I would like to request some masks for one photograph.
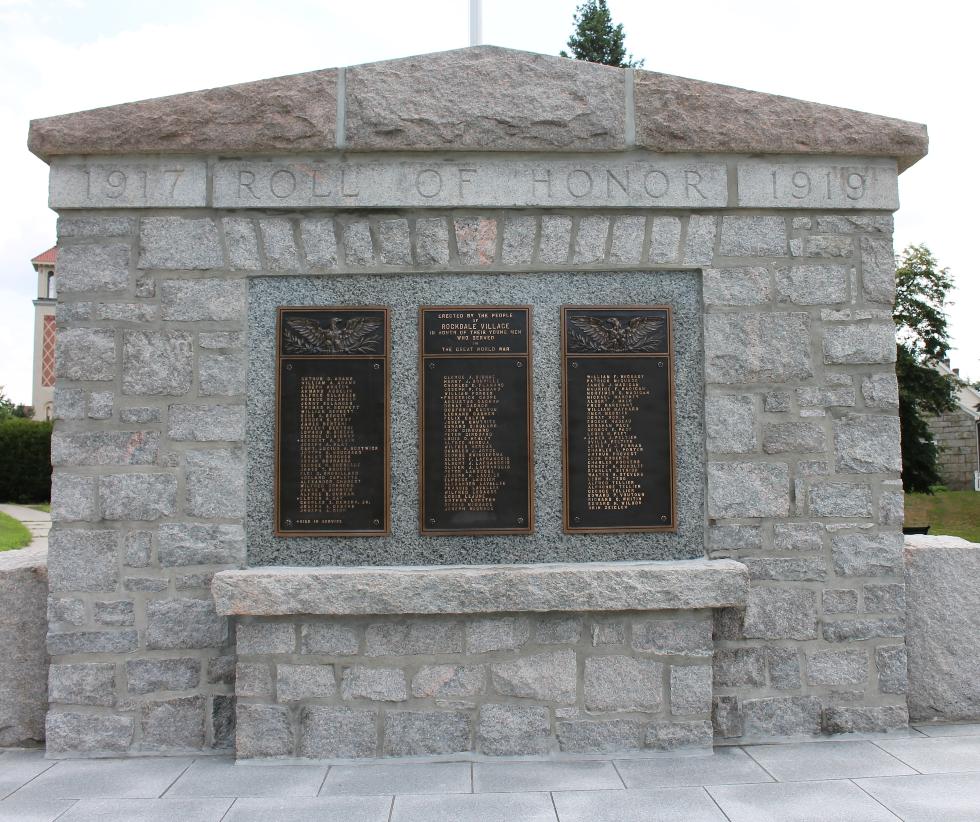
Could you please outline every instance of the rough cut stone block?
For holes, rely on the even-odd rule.
[[[767,303],[771,298],[770,279],[768,269],[761,267],[734,267],[732,268],[706,268],[703,272],[703,298],[706,305],[743,306]]]
[[[680,218],[668,216],[653,217],[651,221],[649,252],[648,256],[651,264],[665,264],[675,262],[678,257],[682,226]],[[696,223],[694,236],[689,232],[690,242],[688,247],[693,255],[706,255],[713,246],[714,238],[714,222],[707,224]],[[699,217],[691,216],[691,221],[699,220]]]
[[[772,687],[781,690],[795,690],[802,686],[801,675],[800,654],[795,648],[767,647],[766,652],[767,667],[769,672],[770,683]]]
[[[121,422],[129,424],[143,424],[159,422],[162,416],[160,408],[144,407],[136,407],[134,408],[124,408],[120,409],[119,416]]]
[[[907,633],[909,689],[908,700],[910,714],[914,720],[980,721],[980,691],[976,685],[980,680],[980,546],[955,537],[943,536],[932,537],[910,536],[905,539],[905,580],[907,591]]]
[[[711,623],[707,620],[694,621],[686,620],[659,619],[638,621],[633,624],[632,647],[636,650],[690,656],[710,656],[713,649],[711,634]]]
[[[882,646],[875,650],[875,663],[878,674],[878,686],[880,692],[892,694],[906,694],[908,690],[907,651],[905,645]]]
[[[52,437],[52,465],[59,466],[133,465],[148,465],[156,462],[159,448],[160,433],[145,431],[69,431],[57,431]],[[78,506],[82,502],[77,498],[80,493],[84,496],[84,479],[93,484],[95,477],[79,477],[58,472],[54,475],[63,486],[57,490],[66,494],[65,504]]]
[[[869,302],[893,305],[895,298],[895,262],[891,239],[883,238],[861,237],[860,242],[864,298]]]
[[[622,73],[594,64],[580,66],[552,57],[481,46],[471,48],[347,68],[347,145],[358,150],[406,150],[433,149],[517,151],[555,150],[605,150],[625,146],[625,113]],[[520,88],[520,95],[505,91]]]
[[[174,698],[162,701],[145,703],[141,708],[140,721],[142,734],[141,749],[147,751],[183,751],[198,750],[204,747],[205,739],[205,696],[200,696]]]
[[[785,218],[781,217],[759,216],[724,216],[722,220],[721,239],[719,251],[720,256],[785,256],[787,247]]]
[[[242,348],[244,340],[244,336],[243,332],[228,331],[201,331],[198,335],[199,346],[203,349],[235,349]]]
[[[541,644],[560,644],[577,643],[581,637],[583,626],[583,619],[579,616],[572,616],[561,615],[557,616],[539,616],[535,632],[535,641]]]
[[[905,630],[904,614],[902,617],[883,617],[875,618],[843,619],[833,622],[823,622],[823,638],[831,642],[852,642],[876,638],[903,637]]]
[[[168,436],[171,440],[184,441],[213,441],[240,442],[244,439],[245,425],[245,407],[238,405],[197,406],[193,405],[171,405],[169,409]]]
[[[576,699],[576,656],[574,651],[564,650],[537,654],[491,665],[491,681],[496,692],[505,695],[571,704]]]
[[[717,232],[717,221],[714,216],[700,215],[691,215],[689,219],[683,254],[683,262],[687,265],[711,265],[714,258],[714,249]]]
[[[461,264],[467,266],[485,266],[493,264],[496,258],[497,236],[497,221],[491,218],[481,217],[467,217],[454,219],[454,228],[459,259]]]
[[[847,266],[832,266],[805,265],[792,267],[781,267],[776,269],[776,284],[780,301],[803,305],[825,305],[846,302],[848,298],[850,270]]]
[[[80,663],[76,664],[52,664],[48,671],[48,700],[52,703],[84,705],[112,706],[115,702],[115,665],[111,663]]]
[[[612,237],[609,258],[611,264],[632,265],[639,264],[642,258],[646,218],[637,216],[620,216],[613,218]],[[680,236],[680,219],[672,218],[676,220],[677,232],[673,245],[671,260],[676,258],[677,242]]]
[[[236,756],[240,759],[289,756],[293,754],[293,742],[288,709],[282,706],[272,705],[250,704],[238,702],[236,709]],[[326,710],[318,706],[304,710]]]
[[[863,378],[861,386],[862,394],[866,408],[877,408],[890,410],[898,408],[898,388],[896,375],[892,372],[877,374]]]
[[[783,463],[708,462],[708,516],[720,519],[750,517],[786,517],[789,513],[789,467]]]
[[[209,278],[205,279],[163,280],[160,285],[162,311],[163,319],[174,321],[239,321],[244,314],[246,298],[246,287],[244,279],[226,279]]]
[[[186,513],[191,516],[209,519],[231,519],[245,516],[245,466],[244,453],[238,449],[210,449],[185,452],[185,475]]]
[[[804,242],[803,256],[817,258],[847,258],[853,256],[854,246],[852,237],[832,235],[815,235],[807,236]]]
[[[689,748],[703,748],[710,749],[713,741],[713,729],[710,721],[705,720],[690,722],[652,722],[647,731],[645,740],[647,748],[664,751],[670,751]]]
[[[212,698],[211,718],[210,716],[212,745],[216,750],[229,750],[235,748],[235,705],[237,701],[234,696],[223,694],[216,694]]]
[[[111,213],[106,214],[92,215],[83,215],[69,214],[59,217],[57,221],[57,236],[59,240],[100,237],[115,237],[130,236],[136,234],[137,222],[135,217],[120,215],[115,215]],[[59,250],[59,255],[63,255],[67,246],[62,246]],[[59,260],[59,270],[63,262],[63,256]]]
[[[315,758],[359,758],[377,755],[376,712],[329,706],[311,705],[303,708],[300,717],[299,755],[304,757]]]
[[[235,270],[246,270],[253,271],[261,268],[258,247],[258,241],[254,223],[250,218],[226,217],[222,221],[229,258],[231,268]]]
[[[333,269],[337,266],[338,252],[334,221],[330,218],[305,218],[300,221],[300,236],[306,255],[307,262],[313,270],[326,270]]]
[[[334,696],[337,690],[334,674],[334,665],[299,665],[280,663],[276,666],[277,672],[276,692],[278,701],[282,703],[311,698],[328,698]],[[345,676],[345,687],[348,682]]]
[[[111,601],[98,601],[94,603],[94,620],[97,624],[102,625],[121,627],[127,627],[135,624],[135,607],[133,602],[128,600],[115,600]]]
[[[710,526],[708,533],[708,547],[713,550],[744,551],[758,550],[762,548],[762,541],[761,526],[730,524]]]
[[[898,416],[862,415],[851,414],[844,418],[837,420],[834,427],[837,464],[838,471],[864,473],[901,472],[900,424]]]
[[[441,217],[435,218],[422,218],[417,220],[415,229],[416,241],[416,258],[419,266],[438,266],[447,265],[449,261],[449,234],[446,219]],[[514,262],[507,259],[506,251],[507,247],[505,234],[505,246],[504,263]],[[531,260],[529,253],[527,262]],[[533,223],[533,218],[523,218],[530,219]]]
[[[405,266],[412,264],[412,260],[408,220],[404,218],[383,220],[378,223],[379,247],[379,253],[381,262],[386,265]]]
[[[560,721],[556,723],[556,732],[560,750],[567,753],[613,753],[643,749],[646,727],[644,722],[629,719],[592,721],[582,720]]]
[[[829,706],[824,710],[823,721],[825,733],[875,733],[908,727],[909,713],[904,705],[876,706]]]
[[[128,750],[133,737],[134,721],[130,716],[48,711],[47,715],[45,737],[47,751],[52,754],[72,753],[122,753]]]
[[[228,353],[202,353],[198,359],[199,396],[230,396],[244,394],[246,389],[246,364],[244,352],[237,351]]]
[[[465,712],[431,711],[386,712],[383,723],[383,756],[420,756],[463,752],[470,750],[472,729],[469,714]]]
[[[811,685],[839,686],[864,684],[868,678],[868,652],[862,649],[851,650],[822,650],[807,654],[807,678]]]
[[[774,314],[752,313],[748,314],[709,314],[705,318],[706,381],[712,383],[783,382],[811,377],[809,316],[801,313],[778,313]]]
[[[892,234],[894,226],[894,221],[891,215],[832,215],[822,216],[817,219],[817,230],[824,233],[871,233]]]
[[[906,612],[906,591],[904,583],[894,583],[890,584],[869,584],[863,586],[864,612],[871,613]]]
[[[541,233],[538,257],[539,264],[552,265],[566,263],[569,258],[572,223],[571,217],[556,215],[546,215],[541,217]]]
[[[343,226],[343,240],[345,248],[345,257],[347,265],[352,267],[372,265],[374,261],[374,249],[369,224],[364,221],[356,221]]]
[[[584,217],[579,220],[572,263],[579,264],[593,264],[603,261],[606,255],[606,245],[610,226],[608,217]]]
[[[766,682],[765,673],[765,648],[745,647],[743,648],[719,648],[715,650],[713,662],[713,682],[716,687],[729,687],[764,686]]]
[[[532,261],[537,230],[537,218],[532,216],[509,216],[504,218],[503,233],[502,262],[506,265],[513,265],[526,264]]]
[[[793,696],[789,697],[773,697],[742,700],[742,707],[744,736],[748,738],[759,737],[788,736],[807,734],[818,734],[821,729],[821,705],[818,697],[808,696]]]
[[[725,739],[742,737],[743,733],[744,717],[739,698],[735,696],[717,696],[713,698],[712,717],[712,723],[716,736]]]
[[[273,679],[271,666],[267,664],[255,664],[239,663],[236,667],[233,680],[236,696],[248,698],[250,697],[263,698],[267,701],[273,696]],[[285,702],[285,699],[280,699],[279,702]]]
[[[827,574],[825,559],[817,557],[798,557],[786,558],[764,557],[746,557],[741,559],[748,568],[751,580],[817,581],[824,581]]]
[[[227,637],[227,621],[215,613],[213,603],[208,600],[174,598],[170,599],[151,600],[146,603],[146,645],[148,649],[175,649],[214,648],[223,645]]]
[[[453,698],[473,696],[483,692],[486,680],[485,665],[456,665],[448,664],[421,667],[412,680],[412,696],[422,698]]]
[[[167,567],[195,565],[240,565],[245,559],[245,537],[243,528],[238,525],[210,525],[191,523],[167,523],[160,526],[157,532],[158,557],[161,565]]]
[[[67,245],[59,248],[57,272],[59,293],[66,294],[85,292],[121,292],[126,290],[129,284],[130,245],[126,243],[91,245]]]
[[[424,655],[462,652],[462,625],[458,622],[435,620],[408,620],[400,622],[375,623],[367,627],[365,656],[387,656]]]
[[[619,655],[591,657],[585,660],[583,691],[587,710],[596,711],[658,712],[663,706],[664,665],[654,660],[640,659]]]
[[[824,614],[856,613],[858,606],[858,596],[856,591],[844,589],[825,589],[822,593],[822,610]]]
[[[517,617],[496,617],[498,618],[477,619],[466,622],[466,645],[468,654],[477,654],[499,650],[514,650],[524,645],[529,639],[529,623],[527,618]]]
[[[592,645],[596,647],[610,645],[621,645],[625,643],[626,639],[626,626],[624,622],[617,621],[613,622],[604,622],[593,623],[592,628]]]
[[[696,714],[710,714],[712,702],[712,667],[707,665],[691,666],[682,666],[672,665],[670,669],[670,712],[675,715]]]
[[[895,330],[891,323],[869,323],[867,324],[851,324],[839,326],[828,326],[824,329],[823,348],[824,362],[828,364],[881,364],[894,363],[896,358]]]
[[[826,435],[824,430],[819,424],[805,422],[767,424],[764,428],[763,437],[763,449],[767,454],[788,453],[815,453],[824,451],[826,447]]]
[[[274,622],[255,622],[243,623],[239,622],[236,627],[236,643],[237,653],[242,656],[273,654],[292,654],[295,650],[296,643],[294,626],[290,623]]]
[[[901,573],[903,544],[901,533],[887,532],[878,534],[848,533],[834,534],[832,538],[832,553],[835,570],[839,576],[880,576],[897,575]]]
[[[95,499],[96,477],[71,475],[56,471],[51,478],[51,519],[56,522],[77,521],[96,521],[98,517]],[[57,438],[56,436],[51,443],[53,448]],[[56,464],[52,455],[52,464]]]
[[[164,331],[128,331],[123,333],[123,360],[122,383],[123,393],[130,395],[156,395],[179,396],[185,394],[190,390],[193,374],[193,334],[186,332]]]
[[[119,535],[117,531],[99,530],[81,530],[56,528],[49,535],[48,585],[51,592],[68,591],[114,591],[118,583],[118,565]]]
[[[49,596],[47,602],[47,621],[52,630],[57,630],[56,624],[75,626],[83,625],[85,621],[85,603],[82,599]],[[29,568],[46,567],[47,556],[38,557],[38,549],[34,548],[27,557],[33,560],[33,565],[25,566]],[[45,571],[44,586],[46,592],[47,588],[46,573]],[[20,563],[16,563],[17,570],[22,571]],[[39,583],[35,578],[33,582],[35,586]],[[18,555],[17,560],[24,559]],[[42,635],[41,645],[44,640]]]
[[[169,474],[130,474],[106,474],[99,478],[99,494],[102,510],[102,517],[107,520],[130,520],[149,521],[174,515],[176,508],[177,477]]]
[[[56,336],[56,376],[63,379],[74,380],[109,381],[114,379],[117,363],[114,331],[107,329],[75,328],[60,328]]]
[[[70,389],[55,387],[53,394],[53,420],[73,420],[84,419],[86,415],[86,392],[80,389]]]
[[[707,437],[707,451],[712,454],[750,453],[757,450],[758,446],[754,403],[752,396],[721,395],[707,397],[705,401],[705,425]]]
[[[91,419],[106,420],[112,418],[114,399],[114,392],[93,392],[89,397],[88,417]]]
[[[262,218],[258,222],[267,267],[272,271],[281,272],[297,272],[302,268],[291,221],[288,218],[275,218]]]
[[[408,697],[408,690],[405,675],[402,670],[393,668],[372,668],[356,665],[344,671],[341,689],[344,700],[360,699],[395,702],[405,701]]]
[[[357,654],[360,644],[357,632],[353,627],[333,622],[317,622],[302,625],[300,641],[301,653],[308,654],[343,655],[349,656]]]
[[[872,496],[870,486],[850,483],[812,483],[808,493],[808,506],[811,516],[820,517],[856,517],[863,518],[870,517],[872,513]]]
[[[160,690],[171,691],[189,690],[197,687],[200,681],[201,661],[194,658],[173,658],[155,659],[132,659],[126,661],[127,690],[131,694],[141,695]]]
[[[487,704],[480,707],[477,735],[477,749],[483,754],[495,756],[522,756],[547,754],[550,749],[550,719],[547,707]]]
[[[139,269],[192,270],[219,268],[224,264],[216,222],[208,218],[188,218],[173,216],[144,217],[141,221]]]
[[[789,639],[804,640],[817,638],[817,621],[815,611],[815,592],[803,589],[756,586],[750,589],[743,631],[746,637],[761,639]]]

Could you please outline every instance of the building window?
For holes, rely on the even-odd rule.
[[[55,272],[51,271],[47,275],[47,288],[46,297],[50,299],[56,299],[57,295]]]
[[[56,324],[55,316],[51,315],[44,316],[41,361],[41,383],[43,387],[50,387],[54,385],[55,379],[55,346]]]

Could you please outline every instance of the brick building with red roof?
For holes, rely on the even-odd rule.
[[[35,309],[34,352],[32,402],[35,419],[51,419],[53,415],[53,394],[55,378],[55,356],[56,324],[55,311],[57,286],[55,273],[58,253],[58,246],[53,246],[30,260],[37,275],[37,297],[33,302]]]

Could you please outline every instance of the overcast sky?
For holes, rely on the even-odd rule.
[[[468,46],[468,0],[215,0],[209,3],[186,0],[0,0],[0,154],[4,161],[0,203],[0,385],[15,402],[31,403],[34,276],[29,260],[55,242],[55,214],[46,208],[47,166],[26,151],[29,119],[167,94],[340,65],[347,65]],[[628,49],[650,69],[928,123],[931,154],[900,177],[901,209],[896,216],[896,249],[924,241],[952,271],[957,285],[950,313],[954,340],[953,365],[980,379],[980,281],[972,265],[977,242],[972,193],[980,191],[975,151],[978,130],[976,21],[968,3],[934,0],[928,3],[823,0],[819,3],[762,2],[609,0],[614,18],[625,25]],[[571,32],[576,0],[483,0],[484,43],[557,55]]]

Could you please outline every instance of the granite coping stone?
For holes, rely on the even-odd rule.
[[[928,140],[925,125],[836,107],[653,72],[616,68],[492,46],[478,46],[351,67],[323,70],[38,119],[31,122],[27,146],[46,162],[55,156],[80,155],[340,150],[355,151],[400,150],[575,151],[590,150],[623,151],[635,146],[666,153],[838,154],[896,158],[902,171],[927,154]]]
[[[695,609],[745,606],[749,575],[744,564],[731,560],[698,560],[681,561],[473,566],[364,567],[264,567],[218,572],[212,582],[212,593],[219,615],[279,616],[301,614],[342,615],[494,613],[498,612],[599,611]]]

